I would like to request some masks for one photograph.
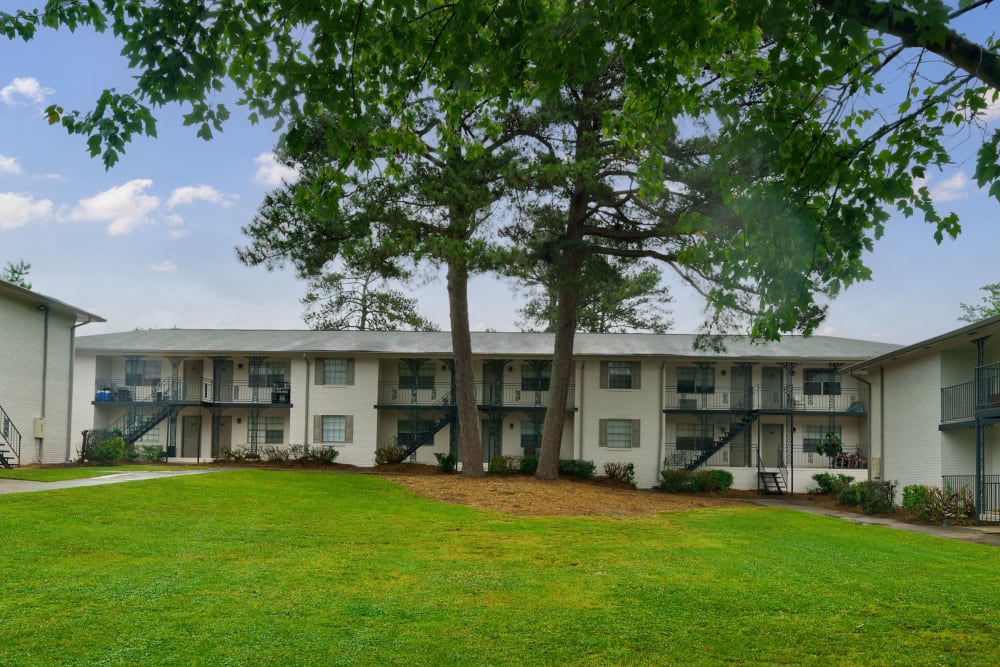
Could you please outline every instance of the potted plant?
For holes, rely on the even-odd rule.
[[[833,462],[843,451],[843,444],[841,439],[836,433],[831,431],[826,433],[821,441],[816,448],[817,453],[827,456]]]

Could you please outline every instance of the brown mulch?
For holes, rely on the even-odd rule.
[[[456,474],[441,474],[436,471],[390,471],[381,466],[377,469],[386,479],[426,497],[448,503],[459,504],[524,516],[570,516],[593,515],[624,516],[652,515],[658,513],[739,504],[747,492],[756,497],[756,492],[731,491],[727,495],[709,494],[676,495],[653,491],[642,491],[598,481],[586,482],[573,480],[541,481],[529,476],[507,475],[495,475],[477,479],[469,479]]]

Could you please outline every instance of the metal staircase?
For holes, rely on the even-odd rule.
[[[84,450],[89,452],[89,446],[106,438],[120,435],[128,446],[133,444],[160,422],[179,411],[182,406],[167,402],[157,403],[137,404],[129,407],[124,415],[117,421],[102,429],[95,429],[84,432]]]
[[[9,417],[1,405],[0,407],[0,466],[7,469],[18,467],[20,463],[21,434]]]
[[[451,408],[428,429],[422,433],[420,437],[414,440],[407,448],[403,456],[404,459],[410,456],[420,447],[430,442],[433,442],[434,436],[445,426],[455,422],[457,415],[457,409]]]
[[[689,471],[693,471],[705,463],[714,455],[733,441],[736,437],[744,432],[757,418],[759,414],[759,410],[750,410],[741,416],[740,420],[730,425],[730,427],[710,448],[703,451],[693,460],[686,464],[685,469]]]
[[[758,490],[768,494],[784,495],[787,491],[787,486],[785,482],[785,476],[782,468],[777,471],[768,470],[764,467],[758,452],[757,462],[758,474]]]

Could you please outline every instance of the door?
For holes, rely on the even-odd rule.
[[[215,385],[217,394],[222,402],[229,402],[241,399],[237,394],[237,389],[234,385],[233,376],[233,362],[230,360],[224,360],[218,365],[219,375],[215,379]],[[263,396],[265,390],[261,389],[261,395]]]
[[[765,468],[778,468],[783,467],[783,426],[779,424],[763,424],[762,429],[761,453],[762,463]]]
[[[197,399],[202,398],[202,387],[204,375],[204,362],[201,360],[188,360],[184,362],[183,373],[183,384],[181,390],[181,399]]]
[[[182,419],[182,447],[181,456],[187,458],[197,458],[199,454],[201,435],[201,416],[184,416]]]
[[[489,464],[492,459],[502,455],[502,421],[482,420],[482,429],[483,459],[485,464]]]
[[[730,372],[730,404],[733,410],[749,410],[752,406],[752,392],[750,375],[751,369],[745,366],[732,366]]]
[[[212,458],[218,458],[221,452],[227,452],[231,449],[232,433],[232,418],[228,416],[219,417],[218,428],[218,441],[213,443],[211,454]]]
[[[503,403],[503,375],[504,365],[502,362],[490,361],[486,361],[483,367],[483,402],[488,405],[499,405]]]
[[[783,394],[783,369],[780,367],[771,366],[762,368],[762,388],[761,407],[764,409],[780,409],[783,404],[782,398]]]

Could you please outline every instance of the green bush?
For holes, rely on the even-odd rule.
[[[298,463],[305,465],[316,465],[333,463],[339,455],[339,450],[331,446],[315,446],[311,447],[307,444],[302,445],[292,445],[288,447],[290,457]]]
[[[853,483],[854,479],[848,475],[828,473],[819,473],[812,476],[812,479],[817,482],[818,487],[810,492],[825,495],[837,495],[842,488]]]
[[[489,465],[489,472],[496,474],[519,474],[521,471],[520,457],[505,455],[493,457]]]
[[[124,456],[125,452],[125,440],[120,436],[116,436],[101,440],[92,444],[86,457],[89,461],[101,463],[109,463],[121,460]]]
[[[972,491],[966,487],[955,490],[949,484],[943,488],[918,485],[904,487],[903,494],[903,507],[917,512],[920,518],[934,522],[944,522],[961,523],[966,521],[975,514],[974,500]]]
[[[394,446],[390,447],[377,448],[375,452],[375,461],[376,465],[382,465],[402,463],[406,456],[406,448],[401,446]]]
[[[660,489],[668,492],[679,493],[690,493],[707,491],[724,492],[730,489],[734,480],[733,476],[729,471],[720,469],[710,469],[693,472],[685,470],[671,469],[661,471],[662,480],[660,484]]]
[[[152,462],[160,460],[163,454],[163,448],[159,445],[144,445],[140,447],[139,459],[146,462]]]
[[[451,473],[455,471],[457,467],[457,456],[451,453],[445,454],[446,453],[436,452],[435,456],[438,462],[438,465],[442,473]]]
[[[734,480],[732,473],[726,470],[720,469],[709,469],[696,472],[693,476],[699,491],[713,491],[721,493],[730,489]]]
[[[533,475],[536,473],[538,464],[538,458],[533,456],[525,456],[520,458],[520,470],[521,474],[529,475]]]
[[[859,504],[859,499],[857,486],[853,484],[850,484],[841,488],[837,492],[837,501],[839,504],[846,505],[855,506]]]
[[[634,464],[630,462],[629,463],[615,462],[605,462],[604,467],[605,475],[609,478],[634,487],[635,481]]]
[[[260,450],[260,457],[263,461],[276,463],[287,462],[290,457],[290,453],[285,447],[274,445],[264,445]]]
[[[863,512],[869,514],[887,513],[892,512],[896,483],[888,481],[864,481],[842,488],[838,493],[837,499],[839,504],[856,506]]]
[[[903,488],[902,497],[902,507],[907,509],[916,511],[922,516],[927,509],[929,504],[930,494],[930,488],[924,485],[908,485]]]
[[[660,472],[662,479],[660,485],[661,490],[673,493],[688,493],[698,491],[698,483],[689,471],[681,469],[666,469]]]
[[[592,461],[571,459],[569,460],[560,460],[558,468],[559,474],[580,479],[589,479],[593,477],[596,467]]]

